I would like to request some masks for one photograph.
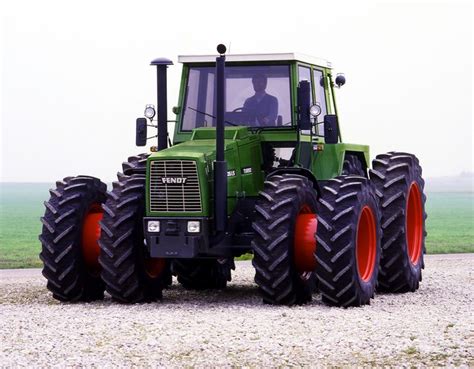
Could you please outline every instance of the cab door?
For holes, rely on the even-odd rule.
[[[312,165],[313,148],[312,139],[312,130],[301,130],[300,133],[300,142],[299,146],[297,150],[296,158],[296,162],[304,168],[311,169]],[[311,97],[311,102],[314,103],[314,92],[312,75],[310,66],[302,64],[298,64],[298,86],[301,81],[307,81],[310,83]]]

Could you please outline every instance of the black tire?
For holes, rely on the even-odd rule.
[[[187,259],[175,259],[172,263],[172,270],[173,274],[177,275],[178,282],[186,289],[202,290],[207,289],[225,289],[228,281],[231,281],[231,271],[236,268],[232,257],[224,260],[208,259],[195,260]]]
[[[342,172],[341,175],[354,175],[358,176],[367,177],[367,173],[358,157],[355,155],[350,154],[346,154],[344,159]]]
[[[107,193],[107,202],[103,205],[104,211],[104,216],[101,222],[101,236],[99,242],[101,249],[99,260],[102,270],[102,278],[105,283],[107,291],[115,300],[126,303],[132,303],[153,301],[162,297],[162,291],[164,284],[166,265],[166,260],[149,258],[144,242],[143,221],[145,206],[145,177],[140,175],[120,176],[119,181],[113,182],[113,190]],[[149,265],[154,265],[154,269]]]
[[[129,157],[126,162],[123,162],[122,165],[123,174],[128,175],[138,174],[139,175],[146,175],[146,166],[147,158],[148,158],[150,154],[142,153],[137,155]]]
[[[146,168],[147,160],[150,155],[149,153],[142,153],[132,156],[128,157],[127,161],[122,163],[122,172],[117,173],[119,179],[123,176],[129,176],[133,175],[146,176]],[[172,276],[170,268],[170,263],[167,263],[166,270],[164,271],[165,275],[163,277],[165,287],[168,287],[172,285]]]
[[[163,278],[162,276],[163,284],[164,288],[167,288],[171,286],[173,282],[173,275],[171,269],[172,264],[171,260],[167,260],[166,264],[165,269],[163,272]]]
[[[326,182],[321,194],[318,221],[316,257],[318,263],[316,270],[323,302],[336,306],[357,306],[369,304],[376,288],[380,253],[381,230],[380,225],[380,213],[374,187],[368,180],[360,176],[340,176]],[[357,237],[369,236],[371,240]]]
[[[128,157],[127,161],[122,163],[122,172],[117,173],[119,179],[123,176],[128,176],[135,175],[146,176],[146,168],[147,160],[150,154],[146,153],[142,153],[132,156]],[[165,274],[163,278],[164,284],[166,288],[172,285],[172,276],[170,267],[170,263],[167,263],[166,269],[164,272]]]
[[[44,265],[42,273],[47,280],[47,288],[52,292],[55,299],[65,302],[80,301],[90,301],[104,298],[104,285],[100,277],[100,271],[97,264],[87,263],[83,254],[83,249],[87,243],[83,241],[84,220],[90,215],[102,212],[101,205],[105,200],[106,185],[96,178],[85,176],[63,178],[65,180],[56,182],[56,188],[50,190],[51,198],[45,203],[46,211],[41,220],[43,224],[42,232],[39,236],[42,246],[40,257]]]
[[[310,214],[317,214],[317,193],[310,182],[306,177],[293,174],[272,175],[265,181],[263,190],[261,191],[255,207],[256,212],[253,227],[256,235],[252,243],[254,252],[253,265],[256,270],[255,281],[259,287],[264,303],[286,305],[302,304],[310,301],[315,287],[315,275],[312,269],[304,272],[298,270],[295,260],[295,247],[299,247],[294,240],[297,220],[303,209]],[[310,257],[314,258],[312,250]],[[311,237],[314,241],[314,232]]]
[[[373,168],[370,172],[371,181],[375,184],[381,205],[383,234],[382,241],[382,253],[379,278],[379,290],[387,292],[404,292],[417,290],[422,277],[422,271],[424,267],[425,239],[426,235],[425,224],[426,215],[425,208],[426,197],[424,193],[424,181],[422,177],[422,169],[417,158],[412,154],[396,152],[391,152],[386,154],[378,155],[373,161]],[[414,219],[414,211],[418,214]],[[412,193],[411,202],[408,200]],[[411,238],[415,236],[418,240]]]

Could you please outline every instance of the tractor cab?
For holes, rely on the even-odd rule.
[[[298,127],[301,109],[298,99],[298,90],[302,81],[306,82],[309,95],[310,113],[309,118],[310,124],[304,132],[314,144],[325,143],[324,128],[325,115],[337,116],[331,77],[331,64],[327,61],[302,54],[290,53],[277,54],[258,54],[226,55],[225,80],[224,124],[226,128],[240,126],[248,128],[249,132],[261,135],[264,160],[274,163],[269,167],[292,164],[299,158],[299,150],[295,151],[298,141]],[[217,108],[215,56],[208,56],[180,56],[178,60],[183,64],[182,81],[178,107],[173,110],[178,114],[173,143],[177,144],[190,139],[195,129],[216,127]],[[264,163],[264,168],[269,168],[268,163]],[[339,139],[336,135],[333,141]]]

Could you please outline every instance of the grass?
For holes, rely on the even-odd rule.
[[[426,245],[428,253],[451,253],[474,252],[474,193],[445,193],[440,192],[427,195],[426,209],[428,216],[427,223],[427,228],[428,236],[426,240]]]
[[[41,263],[38,257],[41,247],[38,238],[42,226],[39,219],[44,212],[43,202],[49,198],[48,188],[52,185],[22,183],[18,184],[6,183],[0,183],[0,268],[17,268],[40,267]],[[427,196],[426,210],[428,214],[427,225],[428,236],[426,240],[427,253],[451,253],[474,252],[474,193],[432,193]],[[239,259],[251,259],[252,254],[246,254]]]
[[[404,350],[404,353],[408,355],[414,355],[419,353],[418,349],[417,348],[413,346],[409,346],[408,348]]]
[[[38,238],[42,225],[38,218],[44,213],[43,202],[49,198],[48,189],[52,186],[47,184],[34,184],[26,183],[8,184],[2,183],[0,189],[0,268],[17,268],[40,267],[41,263],[38,257],[41,247]]]

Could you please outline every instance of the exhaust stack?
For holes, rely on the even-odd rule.
[[[225,160],[224,147],[225,129],[224,125],[225,105],[225,57],[226,47],[219,43],[217,50],[220,56],[216,58],[216,139],[216,160],[214,163],[214,215],[216,230],[220,232],[225,231],[227,223],[227,164]]]
[[[173,65],[173,62],[171,60],[164,58],[156,58],[149,64],[157,66],[157,108],[158,130],[158,145],[157,149],[160,151],[167,148],[168,144],[167,115],[167,65]]]

